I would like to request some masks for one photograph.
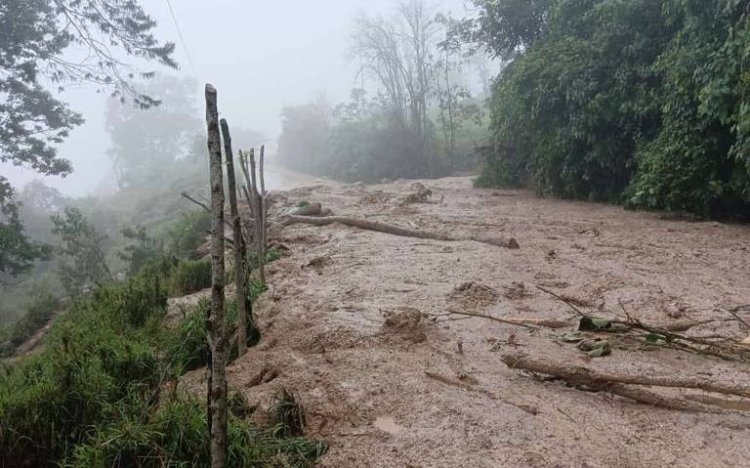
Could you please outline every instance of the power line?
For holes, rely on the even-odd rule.
[[[166,0],[167,4],[181,43],[187,57],[189,63],[194,75],[197,74],[190,54],[180,28],[174,11],[170,0]]]

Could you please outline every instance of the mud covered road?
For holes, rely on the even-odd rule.
[[[474,190],[468,177],[421,182],[433,192],[429,203],[406,203],[412,180],[373,186],[322,183],[277,194],[276,206],[292,206],[301,201],[320,202],[338,215],[362,217],[410,228],[468,237],[514,237],[521,249],[507,249],[472,241],[448,242],[406,238],[337,225],[319,227],[296,225],[285,228],[278,240],[290,249],[290,255],[268,266],[270,289],[257,303],[256,312],[263,335],[262,343],[228,368],[229,383],[260,408],[254,416],[261,419],[273,395],[282,387],[293,390],[306,408],[308,434],[331,444],[320,465],[331,467],[729,467],[750,466],[750,413],[703,414],[653,408],[601,392],[590,392],[507,368],[499,358],[508,351],[608,371],[650,375],[701,376],[729,382],[750,382],[750,365],[672,350],[637,345],[613,347],[611,356],[592,358],[559,337],[576,326],[569,306],[539,290],[537,285],[573,299],[583,311],[609,318],[626,313],[652,323],[729,318],[723,309],[750,303],[750,226],[666,220],[653,213],[630,212],[616,206],[543,199],[523,191]],[[531,329],[448,314],[451,309],[501,317],[570,320],[570,329]],[[720,335],[740,339],[748,334],[737,321],[718,321],[690,329],[695,336]],[[201,371],[186,377],[188,387],[202,385]],[[702,392],[677,390],[682,397],[705,400]]]

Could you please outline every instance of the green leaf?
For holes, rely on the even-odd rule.
[[[609,343],[603,340],[599,345],[587,352],[588,357],[603,357],[611,354],[611,347]]]
[[[566,343],[577,343],[583,340],[586,337],[580,332],[569,332],[560,336],[560,340]]]
[[[667,338],[663,335],[656,333],[649,333],[643,337],[645,338],[644,339],[647,343],[656,344],[660,342],[666,342]]]
[[[584,317],[580,319],[578,330],[581,331],[597,331],[608,330],[612,328],[612,323],[610,320],[596,317]]]

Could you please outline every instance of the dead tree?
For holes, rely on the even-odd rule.
[[[238,331],[237,335],[238,355],[243,356],[247,350],[247,327],[248,315],[245,291],[245,274],[246,262],[241,223],[237,201],[237,191],[230,131],[226,119],[221,119],[220,124],[224,144],[227,170],[228,188],[232,221],[234,251],[236,298],[238,313]]]
[[[211,85],[207,83],[205,88],[207,133],[207,139],[210,163],[212,230],[211,255],[212,263],[212,294],[211,307],[207,319],[207,330],[211,359],[208,378],[208,420],[210,437],[211,468],[222,468],[226,465],[227,445],[227,387],[225,371],[227,359],[227,339],[226,332],[224,284],[225,279],[224,262],[224,196],[221,145],[217,103],[217,90]]]

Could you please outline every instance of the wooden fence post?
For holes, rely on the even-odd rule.
[[[207,139],[210,163],[212,230],[211,255],[212,263],[212,293],[211,308],[207,320],[207,331],[211,357],[208,384],[208,420],[210,437],[211,468],[224,468],[226,463],[227,445],[227,389],[226,376],[227,346],[224,287],[225,276],[224,261],[224,199],[221,142],[219,125],[216,88],[206,83],[205,90],[207,130]]]
[[[229,197],[230,201],[230,211],[232,218],[236,296],[238,315],[238,328],[237,337],[238,355],[243,356],[247,350],[247,324],[248,316],[245,291],[245,252],[242,234],[242,228],[237,201],[237,191],[230,131],[226,119],[220,119],[220,125],[224,143],[227,171]]]

